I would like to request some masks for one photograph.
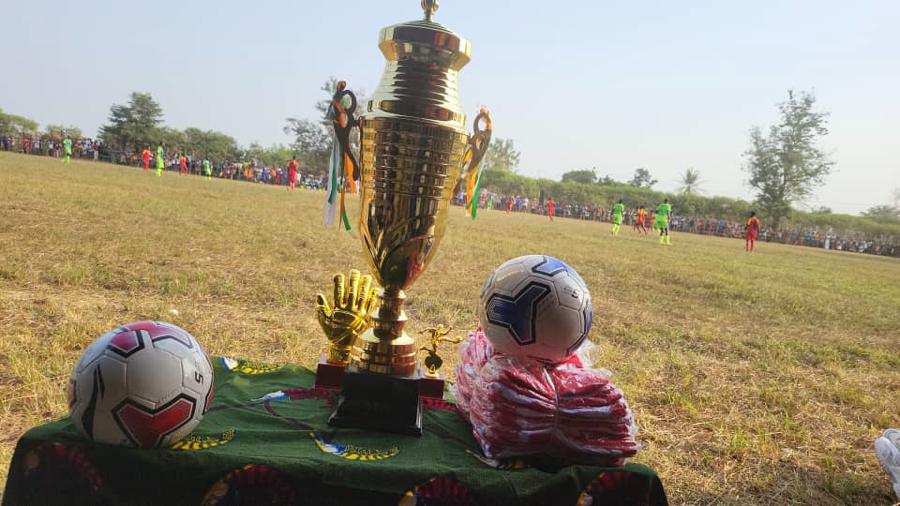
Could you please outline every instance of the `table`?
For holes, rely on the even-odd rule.
[[[275,366],[215,357],[215,399],[210,411],[189,438],[170,448],[144,450],[95,444],[83,438],[67,417],[30,430],[17,443],[3,499],[3,506],[73,504],[197,505],[242,504],[439,504],[484,505],[633,504],[666,505],[666,495],[656,473],[644,465],[629,464],[621,468],[562,466],[547,462],[514,460],[496,461],[483,457],[467,423],[456,412],[451,398],[425,400],[424,434],[421,438],[351,429],[334,430],[326,424],[337,391],[313,387],[314,372],[294,365]]]

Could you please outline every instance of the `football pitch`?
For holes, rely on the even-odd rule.
[[[890,484],[872,452],[872,442],[882,429],[900,424],[900,260],[759,242],[757,254],[745,254],[740,240],[675,233],[670,247],[625,228],[612,238],[609,224],[482,210],[474,223],[453,206],[447,233],[433,264],[408,292],[411,334],[440,323],[461,331],[475,327],[479,290],[491,270],[511,257],[535,253],[555,256],[575,267],[590,287],[595,311],[590,339],[599,347],[596,365],[610,369],[632,406],[644,447],[635,460],[657,469],[673,504],[891,504]],[[209,353],[313,367],[326,342],[314,315],[314,293],[330,291],[332,273],[366,267],[357,233],[322,226],[324,193],[166,173],[161,177],[132,168],[76,160],[66,167],[57,159],[0,153],[0,426],[0,492],[17,438],[29,427],[66,415],[66,383],[71,369],[88,342],[118,324],[140,319],[168,320],[193,333]],[[455,352],[445,351],[444,373],[452,373]]]

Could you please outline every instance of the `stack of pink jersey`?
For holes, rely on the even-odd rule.
[[[535,362],[522,363],[494,352],[480,329],[470,333],[460,350],[460,360],[457,370],[457,407],[473,426],[473,433],[488,458],[503,458],[542,454],[552,455],[573,463],[605,465],[620,465],[639,450],[632,414],[620,390],[610,383],[604,371],[584,367],[577,355],[560,364],[550,366]]]

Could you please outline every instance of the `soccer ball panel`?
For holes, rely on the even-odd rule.
[[[93,366],[85,370],[74,378],[74,384],[73,393],[75,400],[70,412],[73,423],[87,435],[96,441],[112,444],[122,444],[121,437],[114,428],[114,424],[109,414],[109,407],[128,395],[125,388],[126,380],[126,367],[125,363],[104,353],[93,362]]]
[[[583,332],[583,321],[580,312],[561,306],[556,306],[551,310],[539,316],[537,323],[537,332],[540,337],[538,356],[546,361],[557,362],[563,360],[570,355],[569,349],[581,336]]]
[[[90,344],[84,351],[75,368],[75,374],[83,371],[102,355],[106,349],[108,341],[120,331],[117,329],[103,335]]]
[[[205,357],[198,357],[194,355],[189,355],[182,358],[182,386],[201,398],[205,396],[208,392],[210,383],[213,379],[212,372]]]
[[[139,396],[144,399],[152,399],[157,402],[165,402],[175,393],[181,390],[182,378],[182,364],[180,358],[166,351],[157,349],[152,349],[145,353],[141,353],[130,358],[127,365],[127,386],[129,394]]]
[[[172,350],[175,353],[181,353],[183,349],[193,350],[199,347],[194,338],[189,334],[183,330],[173,325],[160,322],[157,322],[157,327],[149,334],[154,347]]]
[[[574,310],[579,311],[585,306],[587,291],[586,287],[575,278],[571,276],[568,272],[565,276],[561,276],[555,280],[556,292],[559,304],[563,306]]]
[[[171,400],[152,409],[146,407],[130,398],[112,408],[113,417],[119,429],[133,445],[145,448],[168,445],[186,435],[198,424],[200,419],[197,415],[197,399],[188,394],[180,394]]]
[[[512,264],[505,264],[496,270],[494,274],[493,286],[492,290],[510,293],[514,293],[519,286],[524,282],[527,271],[526,266],[520,263],[514,263]]]
[[[566,273],[570,269],[567,264],[555,258],[546,256],[535,255],[533,260],[529,262],[530,272],[537,275],[540,275],[552,278],[560,274]]]
[[[161,338],[156,338],[152,340],[152,346],[157,349],[165,350],[177,356],[184,354],[193,354],[196,347],[196,345],[192,339],[186,339],[182,336],[168,335]]]

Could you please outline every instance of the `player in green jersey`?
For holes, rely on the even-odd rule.
[[[72,154],[72,141],[67,135],[62,142],[64,149],[64,156],[63,163],[70,163]]]
[[[162,172],[165,167],[164,152],[162,142],[160,142],[156,150],[156,175],[160,177]]]
[[[669,219],[672,209],[668,199],[665,199],[663,203],[659,204],[656,209],[656,219],[655,223],[660,235],[660,243],[671,244],[671,238],[669,234]]]
[[[208,159],[204,158],[202,162],[202,166],[204,175],[206,176],[208,180],[212,180],[211,179],[212,170],[210,162]]]
[[[618,235],[619,230],[622,223],[625,208],[622,200],[620,199],[617,204],[614,205],[612,213],[612,222],[613,220],[612,233],[614,235]]]

